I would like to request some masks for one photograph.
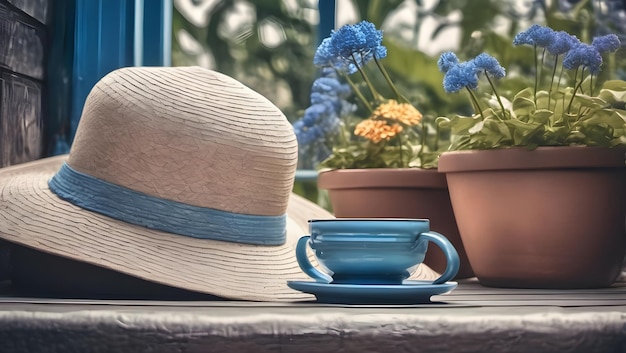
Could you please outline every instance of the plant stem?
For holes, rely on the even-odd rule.
[[[422,130],[421,137],[421,145],[418,157],[420,162],[420,166],[423,166],[424,161],[423,160],[423,155],[426,144],[426,137],[428,133],[428,128],[426,124],[422,123],[421,130]]]
[[[535,55],[536,74],[535,85],[535,93],[534,97],[535,109],[537,109],[537,93],[540,80],[541,82],[543,72],[544,64],[546,49],[544,48],[542,52],[541,62],[539,65],[537,61],[537,56]],[[535,54],[536,52],[536,45],[535,47]]]
[[[571,113],[570,112],[571,107],[577,91],[581,86],[584,80],[583,81],[584,73],[584,66],[583,69],[581,71],[581,80],[576,85],[577,80],[576,75],[577,77],[577,72],[576,72],[575,79],[574,91],[572,92],[572,96],[569,102],[568,106],[566,110],[567,114]],[[575,70],[578,71],[578,67],[577,70]]]
[[[393,82],[390,77],[388,73],[384,67],[374,55],[374,60],[376,64],[381,72],[387,83],[396,96],[396,97],[399,102],[401,101],[405,103],[410,103],[408,99],[404,96],[402,95]]]
[[[357,61],[353,53],[352,55],[352,59],[356,66],[363,79],[371,93],[375,102],[381,102],[382,100],[382,96],[378,93],[369,79],[365,73],[362,67]]]
[[[495,95],[500,106],[503,114],[502,119],[505,120],[507,119],[506,110],[496,89],[495,86],[487,73],[486,69],[485,72],[485,77],[487,77],[487,79],[491,87],[494,94]]]
[[[435,123],[435,151],[439,151],[439,138],[441,131],[440,133],[440,128],[439,124]]]
[[[551,101],[551,96],[552,88],[556,72],[556,68],[558,63],[558,59],[559,55],[557,54],[555,57],[554,66],[551,80],[549,88],[548,103],[547,109],[548,108],[549,110]]]
[[[537,52],[537,47],[535,43],[534,48],[534,55],[535,71],[535,75],[534,94],[534,98],[535,108],[537,104],[537,94],[539,75],[538,61]]]
[[[556,92],[558,92],[560,87],[560,83],[562,78],[563,71],[563,66],[561,66],[560,71],[559,78],[557,82]],[[556,105],[558,101],[555,101],[555,108],[556,110]],[[549,105],[548,108],[549,109],[550,109]]]
[[[477,99],[474,94],[469,87],[466,86],[465,88],[466,88],[470,95],[471,100],[474,105],[474,109],[479,113],[482,118],[483,121],[485,118],[483,114],[482,109],[480,109],[480,106]]]
[[[341,121],[339,125],[339,132],[341,143],[343,146],[347,146],[349,141],[348,142],[349,138],[346,136],[349,136],[350,133],[348,131],[346,125],[344,121]]]
[[[346,80],[351,87],[353,91],[355,94],[363,104],[369,111],[371,114],[374,110],[370,103],[363,95],[356,85],[350,78],[348,75],[345,75]]]
[[[398,137],[399,150],[400,166],[403,167],[404,167],[402,145],[402,139],[401,137],[402,133],[400,133],[396,136]]]

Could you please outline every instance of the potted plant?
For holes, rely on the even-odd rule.
[[[452,140],[448,151],[441,155],[438,167],[446,175],[454,211],[466,251],[473,269],[482,284],[494,286],[545,288],[580,288],[610,286],[620,273],[626,249],[625,217],[626,213],[626,167],[625,163],[626,121],[626,81],[598,79],[604,55],[609,55],[620,47],[618,37],[613,34],[595,38],[591,44],[582,43],[575,36],[543,26],[534,25],[514,37],[513,45],[531,45],[535,57],[534,85],[504,94],[496,90],[497,79],[504,79],[505,71],[494,57],[483,53],[471,60],[461,63],[453,52],[443,53],[439,59],[440,70],[444,73],[443,84],[447,92],[467,91],[475,112],[472,116],[439,117],[439,128],[451,128]],[[480,81],[488,83],[486,92],[478,89]]]
[[[439,151],[439,143],[433,119],[424,116],[397,88],[381,61],[388,53],[382,42],[382,32],[368,21],[343,26],[321,42],[314,57],[314,64],[321,68],[321,75],[312,84],[311,105],[294,125],[301,152],[313,158],[314,167],[319,168],[318,188],[327,190],[335,217],[430,218],[432,229],[447,236],[460,253],[461,265],[457,278],[464,278],[473,276],[460,239],[447,189],[445,175],[438,173],[436,167]],[[444,253],[434,248],[427,253],[425,263],[437,271],[444,271],[446,265]]]

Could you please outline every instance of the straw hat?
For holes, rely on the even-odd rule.
[[[297,161],[297,143],[291,126],[279,109],[262,96],[228,76],[198,67],[136,68],[117,69],[99,81],[88,96],[69,156],[48,158],[0,170],[0,238],[37,250],[110,269],[157,283],[232,299],[282,301],[312,298],[287,287],[286,281],[306,278],[297,265],[294,254],[296,240],[307,232],[307,219],[333,217],[317,205],[291,193]],[[421,277],[434,278],[437,274],[422,267]]]

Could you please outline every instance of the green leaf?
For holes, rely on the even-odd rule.
[[[510,129],[513,133],[513,138],[512,145],[519,146],[526,145],[528,138],[542,128],[543,124],[539,123],[527,123],[516,119],[512,119],[504,122]]]
[[[519,98],[526,98],[532,100],[534,99],[534,95],[532,90],[531,88],[527,88],[520,91],[516,94],[515,93],[514,100],[515,100]]]
[[[529,120],[529,123],[544,124],[548,124],[548,121],[549,123],[551,117],[553,117],[555,113],[553,111],[546,109],[540,109],[535,111],[534,111]]]
[[[626,93],[626,81],[622,80],[608,80],[602,85],[603,90],[609,90],[619,92],[621,92],[623,96],[623,94]]]
[[[534,101],[534,94],[530,88],[526,88],[515,95],[512,102],[512,110],[514,114],[519,119],[529,116],[532,112],[536,110],[536,105]]]
[[[543,90],[537,92],[536,97],[537,101],[535,109],[536,108],[537,109],[540,107],[546,109],[548,109],[549,98],[550,96],[549,92]]]
[[[626,97],[626,81],[618,80],[612,80],[610,81],[606,81],[598,96],[609,104],[613,107],[620,109],[624,109],[625,105]]]
[[[512,109],[515,116],[519,119],[526,120],[528,116],[530,116],[532,112],[536,110],[536,106],[534,102],[532,97],[529,98],[524,96],[517,95],[514,99],[512,103]]]
[[[450,119],[451,129],[451,134],[469,134],[469,131],[472,127],[481,122],[482,118],[478,115],[472,117],[456,116]]]
[[[503,121],[491,119],[486,119],[485,124],[487,128],[487,131],[491,131],[495,135],[499,135],[499,140],[511,140],[512,136],[511,132],[506,122],[511,120],[507,120]]]
[[[613,129],[624,129],[626,122],[625,118],[626,114],[621,114],[614,110],[608,109],[601,109],[593,112],[593,114],[590,114],[580,119],[578,124],[582,126],[588,127],[596,125],[607,127],[611,127]]]
[[[576,102],[576,107],[580,106],[592,108],[602,108],[609,105],[606,101],[602,99],[597,97],[593,97],[586,95],[577,94],[574,100],[575,104]]]

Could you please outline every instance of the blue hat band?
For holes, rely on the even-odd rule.
[[[170,233],[196,238],[259,245],[280,245],[286,242],[286,215],[272,216],[239,214],[205,207],[196,206],[152,196],[116,185],[75,170],[65,163],[48,183],[50,190],[62,199],[82,208],[128,223]]]

